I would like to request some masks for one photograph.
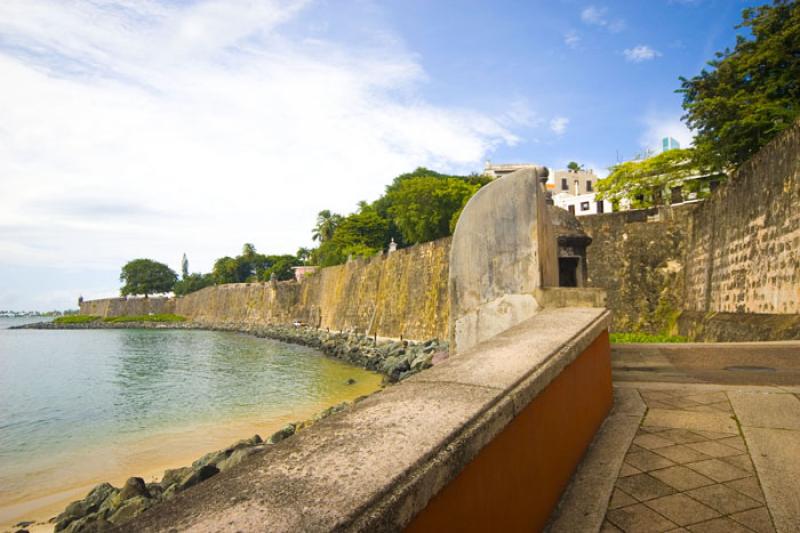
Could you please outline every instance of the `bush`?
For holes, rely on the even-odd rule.
[[[173,314],[153,314],[149,315],[133,315],[113,317],[102,319],[107,323],[119,323],[142,322],[182,322],[187,321],[185,317]]]
[[[67,316],[62,316],[54,319],[53,324],[83,324],[92,322],[100,320],[100,316],[86,315],[71,315]]]
[[[634,343],[681,343],[688,342],[687,338],[682,336],[641,333],[610,333],[610,339],[611,343],[619,344]]]

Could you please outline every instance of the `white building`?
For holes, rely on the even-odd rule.
[[[576,195],[563,192],[553,193],[553,201],[556,206],[566,210],[577,216],[589,215],[612,212],[612,204],[606,200],[597,200],[594,192]]]

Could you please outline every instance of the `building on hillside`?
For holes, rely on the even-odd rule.
[[[678,141],[671,137],[663,137],[662,140],[662,153],[673,149],[680,149],[680,145]]]
[[[308,276],[313,274],[319,268],[316,266],[308,266],[306,265],[302,266],[291,267],[294,272],[295,278],[297,282],[302,282],[304,278]]]
[[[610,212],[612,211],[612,204],[607,201],[600,201],[595,198],[596,185],[599,178],[592,169],[582,170],[577,171],[569,170],[556,170],[552,172],[546,185],[547,191],[551,193],[555,205],[577,216]],[[494,178],[498,178],[518,170],[529,168],[534,168],[538,165],[527,163],[494,164],[487,161],[484,170],[484,175]]]

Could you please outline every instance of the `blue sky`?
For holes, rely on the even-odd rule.
[[[55,0],[4,0],[0,5],[0,213],[0,309],[72,308],[79,294],[87,298],[115,295],[120,267],[129,259],[148,256],[177,268],[185,251],[193,271],[208,271],[216,257],[236,254],[247,241],[266,253],[289,253],[311,244],[310,232],[319,209],[350,213],[358,201],[375,199],[395,175],[419,166],[460,173],[479,172],[485,162],[533,162],[560,169],[573,159],[605,175],[607,167],[658,145],[661,135],[671,135],[686,144],[692,136],[680,123],[679,76],[695,76],[716,51],[733,45],[742,8],[761,3],[732,0],[650,0],[646,2],[361,0],[167,1],[99,0],[67,3]]]

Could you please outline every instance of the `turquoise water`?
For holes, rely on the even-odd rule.
[[[122,478],[163,467],[187,464],[193,457],[258,432],[265,436],[290,420],[305,419],[324,407],[374,391],[379,386],[380,376],[325,357],[313,349],[232,333],[180,330],[0,330],[0,524],[13,515],[52,501],[57,495],[82,490],[95,481]],[[20,320],[0,319],[0,329]],[[346,385],[348,378],[356,379],[356,385]]]

